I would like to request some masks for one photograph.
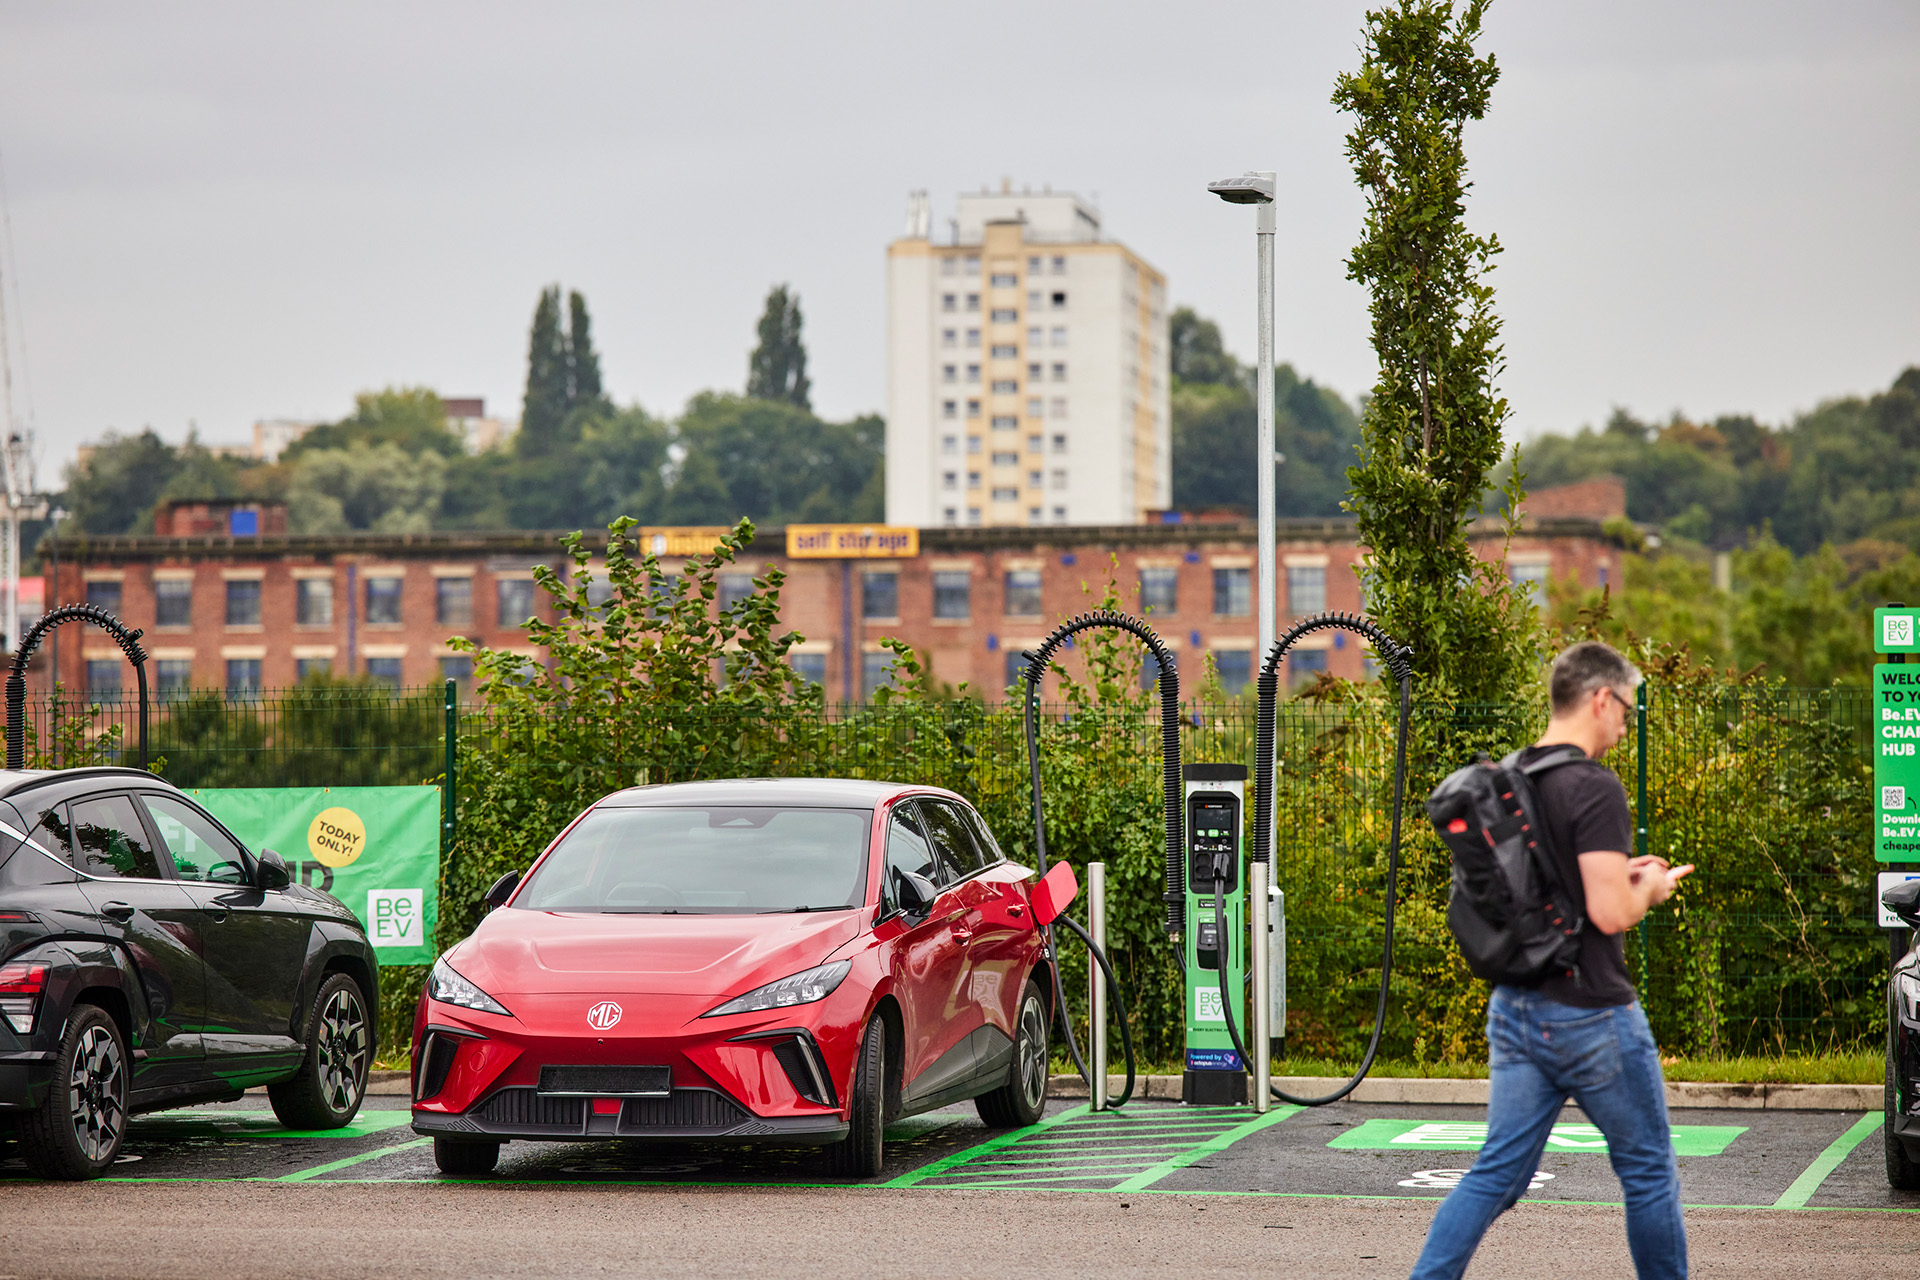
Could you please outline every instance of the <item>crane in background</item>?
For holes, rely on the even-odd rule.
[[[20,599],[21,527],[24,520],[45,520],[50,507],[46,497],[38,493],[34,471],[33,429],[17,420],[14,409],[10,330],[6,302],[7,288],[11,285],[17,309],[18,298],[17,275],[12,253],[10,215],[3,179],[0,175],[0,246],[5,252],[0,262],[8,277],[0,280],[0,428],[4,428],[3,445],[0,449],[0,481],[5,485],[0,499],[0,593],[0,649],[12,651],[21,637]]]

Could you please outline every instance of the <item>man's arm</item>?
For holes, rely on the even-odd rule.
[[[1652,856],[1633,858],[1619,851],[1595,851],[1578,854],[1588,920],[1604,934],[1621,934],[1641,920],[1653,906],[1663,902],[1672,892],[1675,883],[1693,870],[1692,864],[1670,869],[1663,859]]]

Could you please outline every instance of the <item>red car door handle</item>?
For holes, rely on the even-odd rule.
[[[1017,919],[1023,916],[1025,912],[1024,906],[1017,904],[1010,904],[1007,908],[1008,915]]]
[[[968,943],[973,936],[973,930],[961,928],[956,928],[953,933],[956,940],[962,944]]]

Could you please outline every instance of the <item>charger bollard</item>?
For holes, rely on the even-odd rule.
[[[1089,1092],[1090,1111],[1106,1110],[1106,1079],[1108,1070],[1106,984],[1098,966],[1090,963],[1088,967],[1090,1022],[1090,1064],[1094,1085]],[[1106,944],[1106,865],[1100,862],[1090,862],[1087,867],[1088,881],[1089,932],[1094,946],[1104,951]]]
[[[1186,834],[1185,997],[1186,1056],[1182,1084],[1182,1102],[1200,1105],[1246,1104],[1249,1066],[1234,1045],[1221,992],[1243,992],[1248,967],[1242,843],[1246,766],[1231,764],[1192,764],[1184,769]]]

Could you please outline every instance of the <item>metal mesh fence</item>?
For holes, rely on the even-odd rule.
[[[1884,1031],[1885,943],[1873,920],[1874,865],[1870,849],[1869,692],[1756,687],[1649,690],[1643,726],[1609,755],[1644,831],[1645,850],[1699,867],[1678,896],[1625,939],[1629,965],[1662,1045],[1670,1052],[1739,1053],[1860,1046]],[[1354,1056],[1368,1026],[1378,966],[1394,728],[1388,700],[1364,695],[1353,701],[1290,700],[1278,712],[1274,878],[1288,900],[1289,1051]],[[700,776],[849,776],[943,785],[975,799],[1015,858],[1030,846],[1024,745],[1018,707],[905,700],[880,705],[656,712],[605,763],[616,785]],[[446,690],[320,685],[289,690],[172,694],[151,708],[151,754],[160,773],[183,786],[420,783],[444,772]],[[1113,891],[1151,899],[1115,923],[1151,1044],[1178,1041],[1178,994],[1158,930],[1157,708],[1145,701],[1046,708],[1049,846],[1075,862],[1100,857],[1117,870]],[[1427,790],[1478,748],[1499,754],[1537,735],[1545,709],[1529,706],[1416,707],[1410,763],[1390,1053],[1435,1059],[1479,1056],[1486,991],[1462,967],[1444,926],[1449,864],[1419,805]],[[43,695],[28,706],[44,764],[131,759],[134,709],[129,702],[55,705]],[[1253,762],[1254,708],[1250,700],[1187,704],[1182,737],[1187,760]],[[463,754],[476,759],[539,752],[537,737],[567,734],[565,724],[493,724],[482,706],[459,710]],[[65,759],[44,754],[65,738]]]

